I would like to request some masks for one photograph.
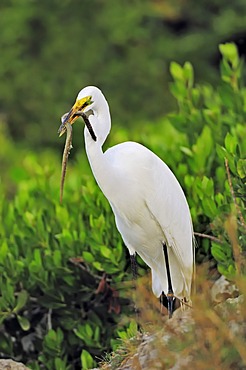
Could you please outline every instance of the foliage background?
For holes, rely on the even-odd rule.
[[[167,87],[170,80],[169,63],[174,60],[182,64],[188,59],[195,67],[197,81],[216,82],[218,78],[219,55],[217,45],[222,42],[235,40],[238,44],[241,53],[245,53],[245,17],[246,5],[243,0],[239,0],[233,5],[224,0],[188,1],[136,0],[132,1],[124,0],[82,0],[45,1],[29,0],[2,0],[0,6],[0,48],[1,52],[0,71],[0,110],[11,131],[18,138],[27,140],[32,147],[45,142],[55,146],[54,136],[49,132],[55,133],[58,119],[70,106],[79,90],[89,84],[98,85],[104,92],[110,103],[114,122],[126,125],[141,120],[154,121],[175,106]]]
[[[113,339],[126,323],[124,314],[133,311],[132,303],[125,296],[130,281],[128,256],[114,225],[114,219],[108,204],[93,180],[82,145],[82,130],[79,124],[74,129],[74,149],[71,154],[63,204],[59,204],[60,163],[63,142],[56,137],[60,116],[70,108],[78,91],[85,85],[94,84],[101,88],[109,101],[112,112],[113,128],[105,147],[130,139],[141,142],[157,153],[173,170],[187,194],[196,231],[205,232],[220,239],[220,244],[201,238],[197,252],[197,262],[211,261],[208,273],[220,271],[232,279],[236,271],[244,272],[245,227],[238,210],[245,213],[245,129],[246,95],[244,84],[245,70],[233,45],[217,48],[221,42],[236,41],[240,55],[245,55],[245,25],[244,18],[246,3],[242,0],[230,5],[227,1],[159,1],[69,0],[59,1],[11,0],[0,3],[0,115],[0,356],[25,361],[33,369],[77,369],[91,367],[94,360],[116,345]],[[237,204],[233,199],[225,164],[226,157]],[[235,265],[235,246],[239,248]],[[140,275],[146,274],[142,264]],[[108,273],[108,281],[104,280],[104,272]]]

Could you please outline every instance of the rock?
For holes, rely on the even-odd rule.
[[[227,322],[228,328],[234,335],[244,337],[244,336],[246,332],[246,323],[242,314],[242,310],[241,309],[244,304],[245,300],[244,296],[240,295],[239,297],[235,298],[228,298],[226,301],[216,305],[215,309],[226,322]],[[236,321],[235,318],[235,313],[233,316],[232,314],[236,310],[237,314]]]
[[[239,292],[235,284],[229,281],[222,275],[213,285],[211,291],[211,297],[213,302],[216,303],[220,303],[224,301],[229,298],[234,298],[238,296]]]
[[[18,362],[16,362],[10,359],[2,359],[4,360],[0,360],[0,370],[31,370],[28,368],[23,364]]]
[[[178,308],[174,313],[172,319],[167,321],[167,325],[171,328],[173,329],[173,330],[176,334],[181,333],[186,333],[190,331],[191,330],[191,326],[194,325],[194,320],[192,316],[192,309],[184,309]]]
[[[228,281],[223,275],[215,283],[210,292],[213,302],[211,305],[210,298],[204,307],[204,317],[202,304],[198,308],[182,310],[181,308],[174,312],[172,319],[159,320],[164,327],[153,334],[143,333],[131,339],[133,345],[129,342],[126,348],[120,350],[117,368],[112,362],[101,368],[107,370],[117,369],[118,370],[158,370],[165,369],[174,370],[189,369],[194,367],[194,362],[200,364],[200,350],[207,354],[208,346],[213,346],[213,340],[209,341],[211,337],[214,333],[219,332],[218,336],[222,336],[222,344],[220,349],[224,351],[223,339],[226,347],[228,339],[223,330],[220,331],[220,319],[222,328],[228,328],[228,332],[229,338],[233,337],[237,337],[238,341],[244,343],[246,330],[245,313],[245,297],[240,295],[236,285]],[[232,368],[244,369],[242,358],[236,356]],[[203,294],[200,299],[206,299],[207,295]],[[211,317],[217,317],[217,321],[210,320]],[[196,343],[195,337],[201,341]]]
[[[137,369],[141,370],[158,369],[162,370],[165,363],[163,355],[165,352],[166,345],[168,346],[174,335],[186,334],[192,330],[194,323],[191,310],[184,310],[178,309],[174,314],[172,320],[166,320],[166,328],[154,334],[142,334],[141,341],[135,353],[124,360],[118,368],[118,370],[130,370]],[[178,353],[174,355],[173,361],[174,365],[166,368],[173,370],[178,370],[183,369],[184,363],[188,368],[192,363],[192,356],[181,357]],[[168,358],[166,366],[169,366]]]

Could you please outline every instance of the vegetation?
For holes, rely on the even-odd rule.
[[[52,153],[48,152],[37,155],[27,151],[16,150],[13,144],[2,132],[1,141],[1,152],[2,166],[8,165],[9,178],[1,182],[1,247],[0,251],[1,291],[0,306],[1,318],[0,351],[3,356],[20,357],[34,369],[39,369],[38,363],[48,369],[66,369],[79,367],[81,351],[89,351],[94,356],[98,356],[104,351],[110,349],[110,339],[113,335],[116,319],[122,303],[117,296],[117,292],[106,283],[98,289],[99,284],[103,277],[103,271],[114,275],[114,285],[125,278],[125,250],[113,225],[114,221],[109,206],[90,177],[79,173],[83,163],[79,160],[74,169],[70,174],[63,205],[59,204],[58,196],[59,190],[60,163]],[[11,163],[4,164],[5,158]]]
[[[211,284],[206,277],[204,266],[199,266],[197,273],[197,288],[199,293],[194,296],[192,310],[176,311],[172,320],[168,320],[167,315],[160,315],[160,306],[150,293],[150,285],[147,279],[140,279],[136,293],[137,303],[140,313],[138,320],[141,325],[141,333],[133,319],[126,331],[119,331],[119,337],[117,349],[102,361],[100,369],[107,370],[141,369],[168,369],[175,368],[187,370],[191,367],[207,370],[216,368],[228,370],[239,369],[245,369],[246,363],[245,346],[246,342],[245,331],[246,316],[245,301],[245,277],[239,275],[235,278],[237,286],[240,286],[241,296],[216,305],[211,298]]]
[[[244,369],[246,365],[245,347],[246,343],[245,328],[246,317],[245,300],[245,288],[246,268],[245,257],[246,247],[245,200],[246,188],[245,103],[245,88],[241,80],[243,63],[239,58],[235,44],[224,44],[219,47],[222,56],[221,69],[221,81],[216,90],[207,85],[194,85],[193,69],[190,63],[185,63],[183,67],[176,63],[171,63],[171,71],[174,81],[171,86],[171,90],[179,105],[179,112],[169,114],[163,124],[167,133],[171,127],[176,129],[169,138],[163,133],[164,143],[160,143],[159,136],[155,136],[151,129],[144,142],[152,145],[165,158],[166,146],[175,146],[167,151],[173,154],[167,161],[175,171],[187,192],[196,231],[200,231],[203,238],[206,232],[207,239],[200,239],[196,259],[204,264],[197,267],[196,282],[196,294],[194,294],[192,311],[181,313],[179,319],[168,321],[166,316],[162,316],[157,302],[150,293],[149,281],[141,278],[137,285],[135,300],[140,313],[138,320],[142,328],[142,333],[138,332],[136,322],[132,321],[127,329],[117,332],[120,338],[116,351],[100,365],[103,370],[131,368],[141,369],[144,363],[144,368],[167,369],[177,366],[182,369],[193,367],[199,369]],[[210,253],[216,261],[218,271],[236,284],[241,295],[238,299],[215,306],[210,292],[214,277],[210,275],[211,267],[205,263]],[[180,151],[175,150],[179,146]]]
[[[114,340],[127,322],[123,313],[133,312],[132,305],[126,295],[126,282],[130,280],[128,256],[116,228],[110,207],[93,180],[84,153],[80,153],[77,145],[73,152],[77,153],[70,162],[64,194],[63,204],[59,204],[60,159],[50,148],[38,153],[15,144],[9,135],[6,126],[2,123],[0,134],[0,163],[1,167],[0,198],[0,352],[1,356],[18,358],[34,369],[77,369],[82,365],[84,369],[92,367],[93,362],[118,345]],[[171,63],[170,69],[173,80],[170,89],[178,104],[178,111],[169,114],[154,125],[143,122],[129,130],[114,126],[108,142],[109,146],[131,138],[141,142],[158,154],[172,168],[187,193],[196,232],[208,234],[210,238],[198,238],[197,261],[202,262],[212,258],[216,261],[219,272],[232,279],[239,274],[245,275],[245,262],[246,242],[245,235],[246,125],[246,90],[242,82],[243,65],[234,44],[222,44],[219,48],[223,58],[221,64],[221,80],[217,88],[204,84],[195,85],[192,65],[187,62],[182,66],[175,62]],[[145,275],[144,266],[140,271],[140,275]]]
[[[26,362],[31,369],[67,370],[92,368],[107,353],[116,348],[115,369],[122,361],[121,352],[125,355],[137,350],[132,341],[123,350],[117,338],[126,339],[137,332],[136,321],[126,317],[133,317],[135,298],[142,311],[142,323],[144,330],[157,332],[160,316],[159,311],[150,309],[157,302],[150,292],[144,292],[145,282],[138,287],[140,294],[132,299],[133,293],[128,254],[116,229],[112,212],[106,200],[93,180],[82,145],[83,136],[78,123],[74,129],[74,149],[71,154],[62,205],[59,201],[59,190],[62,140],[55,139],[60,117],[70,107],[77,91],[89,84],[95,84],[103,90],[110,104],[114,125],[106,145],[110,146],[125,140],[134,140],[142,143],[159,155],[170,167],[176,175],[187,195],[197,236],[196,260],[199,265],[208,262],[202,275],[206,283],[198,281],[199,301],[195,296],[195,326],[186,339],[178,334],[176,338],[177,345],[160,349],[169,355],[165,367],[171,364],[176,352],[193,355],[193,367],[201,369],[209,355],[218,368],[243,368],[246,362],[241,350],[245,343],[245,336],[230,337],[226,331],[227,318],[217,317],[208,296],[210,283],[219,273],[236,282],[241,293],[245,293],[245,271],[246,235],[245,231],[246,157],[246,89],[244,85],[245,69],[240,55],[245,53],[245,23],[246,1],[240,0],[232,4],[221,0],[204,2],[147,0],[137,1],[93,0],[39,1],[31,0],[2,0],[0,6],[0,92],[0,357],[10,357]],[[245,310],[242,305],[238,311],[231,313],[231,320],[245,322]],[[146,276],[146,267],[139,258],[140,276]],[[150,320],[153,324],[152,328],[143,325]],[[172,77],[169,90],[165,88]],[[236,44],[224,42],[234,40]]]
[[[166,87],[170,78],[168,72],[169,64],[173,60],[183,64],[187,59],[194,65],[198,81],[203,81],[217,83],[219,58],[217,45],[222,42],[234,40],[238,43],[240,52],[245,54],[245,23],[246,1],[238,0],[232,4],[224,0],[190,1],[154,0],[95,0],[91,1],[87,0],[41,0],[2,0],[0,6],[0,47],[1,51],[0,70],[0,111],[16,140],[24,140],[34,148],[44,145],[54,146],[53,125],[65,111],[69,109],[77,92],[84,86],[94,84],[103,90],[111,104],[112,114],[114,122],[131,125],[138,120],[154,121],[175,106]]]

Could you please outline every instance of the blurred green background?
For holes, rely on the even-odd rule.
[[[189,1],[177,0],[92,0],[41,0],[2,0],[0,6],[0,107],[1,121],[6,123],[15,140],[20,140],[36,148],[42,144],[56,146],[58,141],[56,134],[60,116],[69,109],[80,89],[87,85],[95,85],[101,88],[108,100],[112,111],[113,122],[130,126],[142,120],[153,122],[175,106],[168,89],[169,75],[169,65],[172,60],[182,63],[187,60],[194,64],[196,80],[216,83],[219,58],[218,43],[234,40],[238,45],[240,53],[244,55],[246,34],[245,24],[246,2],[241,0],[232,3],[225,0]]]
[[[200,263],[208,262],[208,280],[213,280],[221,273],[232,279],[240,271],[245,272],[246,241],[245,237],[246,151],[246,90],[244,86],[245,68],[241,58],[246,55],[246,0],[235,1],[157,0],[72,0],[1,0],[0,5],[0,357],[21,360],[34,370],[71,370],[91,367],[119,344],[116,338],[122,337],[134,315],[134,305],[131,300],[131,277],[129,255],[115,226],[114,217],[109,205],[93,179],[84,150],[82,124],[74,124],[73,147],[69,161],[63,203],[59,203],[60,170],[64,138],[59,139],[57,133],[61,115],[69,110],[79,90],[87,85],[97,85],[104,93],[111,107],[113,126],[105,147],[127,140],[139,141],[151,149],[170,166],[185,191],[190,208],[195,231],[209,235],[214,239],[197,238],[196,261]],[[139,275],[146,275],[146,267],[139,258]],[[232,40],[237,46],[230,44],[218,46]],[[239,252],[235,259],[235,242]],[[230,187],[234,189],[236,204]]]

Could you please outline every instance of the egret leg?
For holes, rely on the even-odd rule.
[[[130,257],[131,264],[131,268],[132,272],[133,280],[136,280],[137,278],[137,269],[136,254],[131,254]]]
[[[136,258],[136,254],[130,254],[131,267],[133,280],[133,288],[135,291],[136,293],[137,288],[136,286],[137,274],[138,276],[137,272],[138,268]],[[135,303],[134,305],[134,309],[136,316],[136,321],[139,322],[139,310],[136,305]],[[139,324],[138,325],[138,330],[141,331]]]
[[[168,310],[169,318],[171,318],[174,310],[174,301],[175,299],[173,290],[172,286],[170,269],[169,262],[167,247],[167,245],[165,244],[163,244],[163,249],[165,260],[167,274],[168,286],[168,292],[166,296],[167,300],[167,306]]]
[[[162,313],[162,310],[163,306],[167,308],[167,298],[164,292],[162,290],[162,292],[159,298],[161,311]]]

